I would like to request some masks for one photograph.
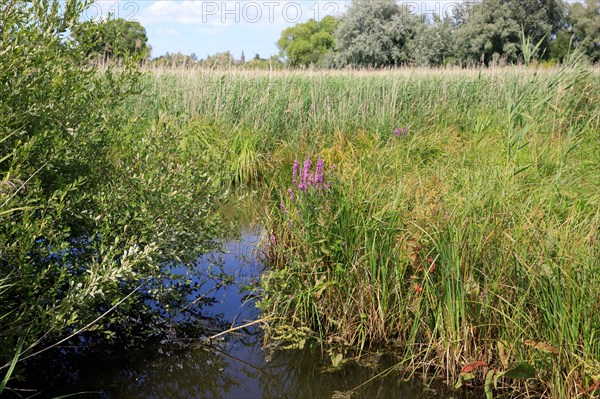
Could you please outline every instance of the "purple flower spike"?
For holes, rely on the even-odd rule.
[[[304,163],[304,167],[301,174],[300,178],[300,182],[298,188],[303,191],[306,191],[308,188],[308,184],[312,183],[311,182],[310,169],[310,159],[311,158],[307,157]]]
[[[276,239],[274,235],[272,233],[270,236],[270,241],[272,245],[275,245],[276,243]]]
[[[287,211],[283,202],[281,204],[280,202],[280,206],[281,212],[285,215],[287,215]]]
[[[394,131],[395,136],[398,137],[407,136],[409,132],[409,127],[407,124],[407,126],[396,128]]]
[[[319,188],[322,186],[324,178],[324,174],[323,169],[324,163],[323,159],[319,156],[317,163],[315,172],[314,181],[316,187]]]
[[[311,164],[310,159],[311,158],[307,157],[304,163],[303,177],[304,177],[305,182],[307,182],[309,178],[310,174],[310,170]]]
[[[295,159],[292,175],[293,179],[293,184],[296,188],[298,185],[297,179],[298,173],[299,163],[297,159]]]
[[[320,157],[319,157],[316,164],[314,173],[311,173],[311,162],[310,157],[307,157],[303,164],[302,170],[299,170],[299,164],[297,159],[295,160],[292,175],[294,182],[294,187],[288,189],[288,194],[291,200],[294,201],[297,195],[302,195],[302,192],[308,192],[309,187],[313,187],[315,192],[321,192],[322,190],[326,190],[330,188],[330,183],[325,181],[324,160]],[[335,169],[337,165],[333,165],[330,169]],[[295,186],[299,191],[294,191]]]

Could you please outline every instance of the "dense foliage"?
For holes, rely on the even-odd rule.
[[[532,60],[561,61],[577,48],[593,62],[597,62],[600,46],[600,3],[595,0],[588,0],[583,3],[576,2],[571,4],[558,0],[531,1],[527,0],[483,0],[479,2],[456,2],[451,10],[451,14],[441,15],[419,14],[409,8],[413,3],[404,4],[393,0],[376,1],[366,0],[353,0],[346,12],[339,19],[339,23],[326,49],[306,38],[318,23],[311,21],[288,28],[283,32],[278,44],[289,65],[310,65],[332,67],[353,66],[374,67],[408,65],[426,66],[528,63]],[[535,51],[530,54],[525,42],[535,44]]]
[[[150,49],[147,43],[148,40],[145,29],[138,21],[130,21],[120,18],[118,19],[112,19],[96,21],[86,21],[73,28],[73,36],[79,43],[82,49],[90,56],[95,57],[99,56],[110,59],[134,55],[140,57],[148,57]]]
[[[282,55],[291,66],[301,66],[318,65],[324,61],[326,56],[334,46],[334,38],[333,34],[338,24],[338,20],[330,15],[317,22],[313,19],[288,28],[283,31],[280,38],[277,43]]]
[[[589,57],[592,62],[600,62],[600,3],[596,0],[586,0],[582,3],[573,3],[569,8],[561,30],[558,31],[556,38],[551,45],[551,57],[558,59],[562,59],[576,48],[581,48],[585,54]]]
[[[136,117],[123,111],[138,97],[140,73],[133,67],[139,59],[125,58],[122,67],[100,71],[90,66],[87,47],[68,35],[81,27],[79,16],[89,3],[77,0],[61,1],[32,1],[9,0],[0,5],[0,154],[0,371],[16,351],[24,359],[38,349],[80,329],[94,329],[106,337],[119,336],[125,340],[135,328],[155,334],[172,317],[163,304],[175,303],[190,291],[161,286],[163,265],[174,264],[193,265],[199,254],[215,249],[215,236],[223,230],[215,211],[221,190],[212,182],[221,172],[203,157],[197,143],[187,139],[192,131],[175,118],[160,113],[160,108]],[[151,309],[148,298],[155,304]]]
[[[415,75],[403,76],[324,76],[311,83],[301,76],[294,83],[298,86],[310,85],[300,101],[290,99],[286,106],[299,112],[303,104],[327,104],[309,112],[311,122],[295,121],[285,139],[273,158],[277,162],[270,210],[265,222],[272,235],[269,250],[273,268],[264,276],[261,308],[266,315],[274,317],[270,337],[300,348],[316,337],[321,343],[332,345],[331,360],[334,366],[384,345],[399,355],[399,368],[437,370],[458,385],[477,385],[491,393],[559,398],[577,397],[580,388],[596,393],[600,376],[600,325],[599,228],[598,99],[600,78],[585,70],[562,69],[542,74],[524,71],[504,71],[498,74]],[[335,115],[343,115],[333,127],[327,121]]]
[[[342,65],[346,64],[379,67],[384,66],[405,64],[409,62],[408,43],[414,36],[414,31],[417,24],[418,18],[403,7],[398,6],[394,0],[374,1],[364,1],[360,0],[352,3],[348,11],[341,20],[340,24],[335,33],[337,53],[337,64]]]

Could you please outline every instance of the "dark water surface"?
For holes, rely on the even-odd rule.
[[[260,229],[247,229],[242,232],[241,241],[225,241],[226,254],[207,256],[199,262],[198,267],[207,269],[211,264],[220,263],[225,273],[235,276],[235,283],[212,292],[216,300],[212,306],[206,308],[207,317],[205,322],[215,322],[212,332],[202,329],[185,339],[141,342],[126,350],[110,346],[90,351],[81,351],[74,345],[49,351],[28,363],[22,373],[28,379],[20,385],[24,390],[6,392],[2,397],[47,398],[76,393],[76,397],[122,398],[376,398],[448,398],[453,397],[442,383],[436,389],[428,387],[416,380],[407,382],[394,373],[376,377],[393,364],[383,356],[373,356],[370,366],[348,365],[335,372],[323,372],[330,363],[328,355],[318,351],[304,350],[264,352],[261,332],[258,324],[230,333],[216,339],[209,345],[202,344],[207,335],[260,319],[250,287],[255,286],[261,270],[257,249],[261,233]]]

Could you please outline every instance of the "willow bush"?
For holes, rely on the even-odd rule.
[[[192,146],[185,151],[180,150],[192,130],[176,119],[157,112],[151,118],[137,119],[126,110],[124,101],[139,95],[138,59],[124,59],[119,67],[107,67],[101,70],[91,65],[82,48],[69,35],[75,28],[88,29],[91,25],[82,26],[80,15],[92,2],[76,0],[63,1],[43,0],[29,2],[10,0],[0,5],[0,230],[0,370],[6,371],[18,347],[21,360],[42,348],[80,330],[95,330],[101,337],[129,339],[136,330],[154,333],[174,319],[165,303],[179,303],[190,291],[189,276],[181,275],[181,284],[189,289],[177,291],[178,285],[163,286],[162,273],[165,265],[181,264],[192,266],[199,255],[217,248],[215,238],[223,231],[215,208],[224,193],[213,181],[221,174],[218,168],[199,155],[201,148]],[[150,309],[148,299],[156,305]]]

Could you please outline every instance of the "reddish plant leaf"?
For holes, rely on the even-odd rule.
[[[475,361],[477,362],[470,363],[464,366],[461,371],[460,374],[463,374],[468,373],[477,368],[484,367],[488,366],[487,365],[485,362],[481,361]]]
[[[582,393],[585,394],[591,393],[597,389],[599,389],[600,387],[600,381],[594,381],[596,382]]]

